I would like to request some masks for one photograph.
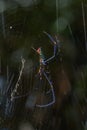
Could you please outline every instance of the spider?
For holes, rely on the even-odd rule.
[[[32,47],[33,50],[37,53],[38,53],[39,57],[39,63],[40,67],[39,65],[38,75],[40,78],[40,80],[44,80],[42,78],[43,74],[50,86],[50,90],[47,92],[46,93],[47,95],[50,91],[52,94],[52,101],[47,104],[42,105],[36,104],[36,107],[46,107],[50,106],[55,103],[55,97],[54,88],[51,80],[50,79],[48,74],[49,72],[49,71],[45,69],[49,67],[47,67],[52,60],[55,59],[60,51],[59,41],[56,39],[55,41],[51,36],[51,35],[46,32],[44,32],[50,39],[51,40],[54,47],[54,49],[53,56],[52,56],[49,58],[45,60],[45,56],[44,55],[41,47],[39,47],[36,51],[36,49]]]

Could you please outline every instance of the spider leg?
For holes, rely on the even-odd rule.
[[[55,43],[54,48],[53,56],[49,58],[46,60],[45,59],[45,63],[47,63],[54,59],[57,55],[58,51],[58,47]]]
[[[33,47],[30,48],[32,49],[36,52],[38,51]]]
[[[55,95],[52,83],[51,82],[45,72],[43,72],[43,73],[47,80],[51,88],[52,96],[52,101],[47,104],[41,105],[37,105],[36,103],[36,107],[45,108],[43,107],[48,107],[54,104],[55,102]]]
[[[44,35],[45,33],[53,43],[54,44],[56,44],[56,42],[51,36],[51,35],[44,31],[43,30]]]
[[[49,58],[46,60],[45,59],[45,63],[47,63],[54,59],[55,57],[55,55],[53,55],[53,56]]]
[[[44,34],[46,34],[52,42],[54,46],[54,49],[53,56],[49,58],[45,61],[45,63],[50,61],[54,59],[58,54],[58,53],[60,50],[60,42],[56,36],[55,39],[48,33],[44,31]]]

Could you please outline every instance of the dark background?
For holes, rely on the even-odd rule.
[[[49,38],[42,32],[44,31],[48,32],[52,37],[57,37],[60,42],[61,51],[56,61],[50,62],[50,67],[56,98],[56,103],[52,107],[43,109],[35,108],[26,108],[25,106],[27,98],[19,99],[16,102],[16,109],[14,114],[11,118],[1,119],[1,130],[4,130],[4,128],[12,129],[25,130],[29,129],[30,130],[49,130],[53,129],[58,130],[78,130],[76,129],[83,130],[87,130],[87,114],[86,110],[87,106],[87,93],[86,95],[87,87],[87,50],[86,46],[87,42],[86,36],[87,24],[87,4],[86,0],[81,1],[81,0],[49,0],[1,0],[0,3],[0,57],[1,61],[0,62],[1,76],[4,76],[6,79],[6,69],[9,65],[10,72],[15,74],[15,80],[17,79],[20,66],[21,62],[21,56],[26,59],[26,63],[25,72],[23,75],[21,83],[24,90],[30,90],[30,82],[28,82],[30,74],[30,70],[33,66],[37,68],[38,64],[38,56],[31,48],[32,46],[37,49],[38,47],[42,47],[44,53],[47,59],[49,57],[53,54],[53,47]],[[12,82],[15,83],[15,81]]]

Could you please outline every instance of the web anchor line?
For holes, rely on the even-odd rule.
[[[83,20],[84,32],[85,44],[86,50],[87,52],[87,38],[86,25],[85,16],[84,3],[82,1],[82,14]]]

